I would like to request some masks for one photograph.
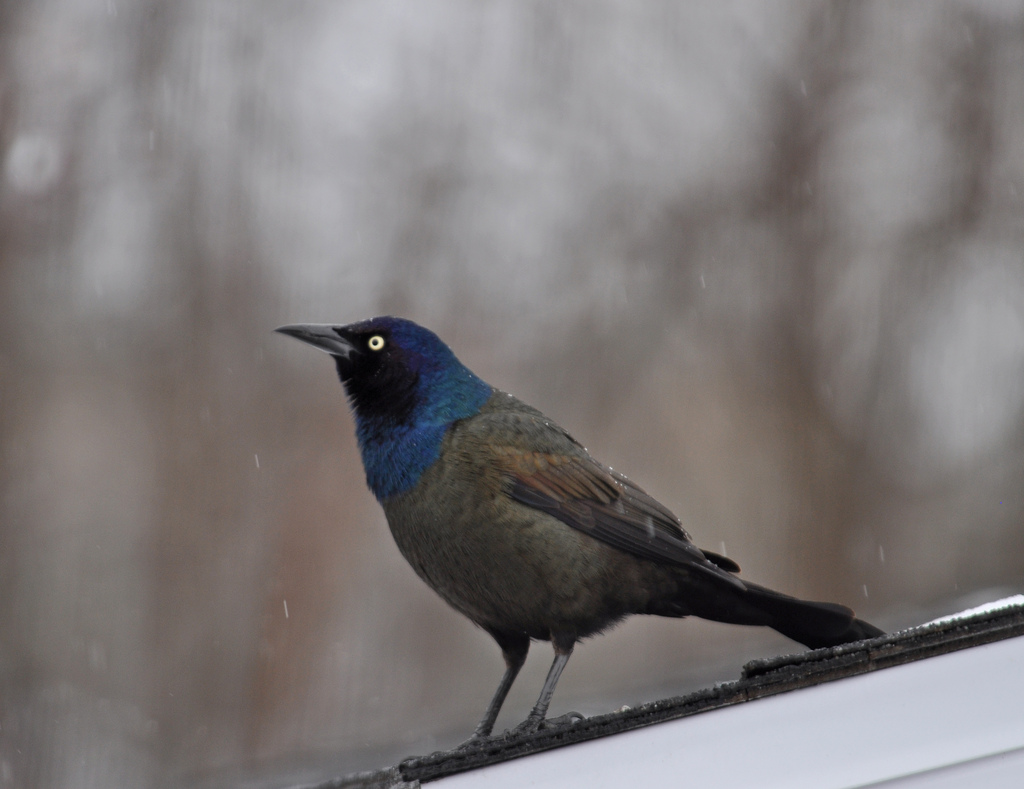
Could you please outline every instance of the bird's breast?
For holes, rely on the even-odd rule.
[[[551,632],[571,630],[582,636],[598,631],[628,613],[644,609],[648,585],[643,577],[651,566],[573,529],[547,514],[514,501],[504,491],[505,484],[497,470],[481,460],[486,454],[469,452],[465,445],[450,446],[447,437],[439,456],[413,487],[381,502],[397,546],[418,575],[453,607],[480,625],[522,631],[534,638],[548,638]]]

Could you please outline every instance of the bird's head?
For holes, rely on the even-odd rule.
[[[311,324],[282,326],[277,331],[294,337],[330,354],[335,360],[338,373],[351,403],[360,429],[387,430],[403,426],[436,425],[445,424],[476,413],[493,390],[461,363],[445,343],[432,332],[406,319],[385,316],[347,325]]]

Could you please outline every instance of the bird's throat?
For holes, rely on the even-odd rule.
[[[438,459],[448,424],[421,424],[417,426],[407,426],[391,427],[386,430],[375,430],[372,424],[362,423],[357,430],[357,435],[368,486],[379,502],[412,488],[426,469]]]
[[[369,487],[379,502],[414,487],[425,470],[439,457],[444,436],[452,423],[478,413],[493,392],[492,388],[455,360],[449,367],[423,374],[412,371],[405,377],[391,377],[389,387],[381,388],[381,381],[346,381],[346,388],[355,413],[359,444]]]

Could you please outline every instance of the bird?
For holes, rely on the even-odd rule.
[[[674,514],[627,477],[593,458],[584,446],[544,413],[487,383],[467,368],[435,333],[405,318],[383,316],[345,325],[293,324],[275,329],[331,355],[354,416],[356,437],[369,489],[380,503],[397,547],[419,577],[446,602],[493,637],[503,654],[506,670],[468,744],[489,738],[501,708],[534,640],[551,642],[555,655],[535,706],[513,733],[526,734],[567,722],[545,718],[557,683],[577,643],[636,613],[678,618],[692,616],[730,624],[766,626],[814,650],[884,635],[882,630],[858,618],[844,605],[795,598],[739,578],[739,566],[731,559],[697,547]]]

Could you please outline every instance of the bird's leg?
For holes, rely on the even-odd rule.
[[[490,735],[500,710],[515,679],[525,662],[529,648],[530,642],[527,636],[518,633],[510,634],[488,630],[498,643],[502,651],[506,666],[506,670],[482,718],[469,742],[486,737]]]
[[[556,686],[562,672],[571,656],[576,638],[553,634],[552,639],[555,656],[537,702],[525,721],[514,729],[515,733],[530,733],[538,730],[542,726]],[[572,713],[571,717],[583,718],[578,713]]]

